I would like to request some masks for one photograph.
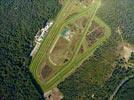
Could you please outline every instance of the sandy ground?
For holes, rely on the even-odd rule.
[[[131,45],[127,44],[123,44],[122,49],[123,49],[121,53],[121,54],[125,59],[127,63],[130,57],[132,52],[134,52],[134,49]]]
[[[62,94],[59,90],[58,88],[53,88],[53,89],[44,94],[44,96],[46,99],[47,100],[62,100],[63,99],[63,95]]]

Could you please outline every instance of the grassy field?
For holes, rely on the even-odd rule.
[[[95,17],[95,15],[97,11],[100,6],[101,2],[101,0],[96,0],[88,5],[88,7],[86,4],[86,8],[81,9],[78,9],[79,5],[81,8],[82,6],[78,4],[81,3],[77,1],[79,0],[71,1],[73,0],[67,0],[61,11],[59,13],[56,19],[54,24],[50,30],[47,36],[43,41],[39,50],[33,59],[30,66],[30,69],[34,76],[36,80],[44,91],[48,91],[50,90],[62,81],[72,73],[81,65],[81,63],[94,53],[94,52],[97,48],[103,44],[103,42],[107,40],[111,34],[111,30],[110,29],[102,20],[97,17]],[[81,34],[82,34],[76,44],[73,55],[68,62],[68,63],[62,66],[54,66],[54,64],[52,65],[49,60],[50,60],[49,57],[56,45],[59,40],[60,37],[60,33],[63,31],[64,27],[68,26],[69,24],[74,22],[78,19],[82,18],[83,16],[87,16],[87,20],[84,28],[82,29]],[[98,24],[106,29],[105,30],[104,36],[103,36],[96,41],[96,43],[95,43],[83,53],[79,56],[78,55],[80,49],[84,42],[87,35],[87,32],[89,32],[89,28],[91,27],[93,19],[97,24]],[[48,66],[49,66],[53,69],[51,72],[52,74],[47,77],[47,80],[41,80],[40,77],[39,79],[42,68],[44,71],[44,67],[47,62],[47,67],[45,68],[49,69]],[[69,9],[71,6],[71,10]],[[77,5],[77,6],[75,5],[76,3]]]

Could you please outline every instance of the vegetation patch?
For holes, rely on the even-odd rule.
[[[67,62],[70,58],[71,54],[72,56],[70,48],[70,44],[67,40],[62,37],[60,37],[55,46],[52,52],[51,52],[49,56],[52,62],[53,63],[55,64],[53,65],[59,66],[57,65],[62,65]]]
[[[89,47],[93,45],[96,41],[104,35],[105,31],[104,27],[101,26],[94,22],[93,21],[91,28],[90,28],[88,33],[87,34],[86,40],[88,44]]]
[[[41,71],[41,75],[44,81],[46,78],[47,77],[52,73],[52,69],[49,65],[45,65],[45,67],[43,67]]]

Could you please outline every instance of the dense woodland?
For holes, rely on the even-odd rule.
[[[29,71],[28,65],[29,65],[31,58],[29,57],[30,53],[33,48],[33,44],[34,36],[38,30],[42,28],[49,19],[54,18],[61,6],[58,2],[58,0],[0,0],[0,100],[36,100],[43,99],[43,93],[41,89],[40,89],[38,85],[33,78],[32,74]]]
[[[133,97],[134,95],[134,78],[131,79],[124,84],[120,89],[115,97],[115,100],[124,100],[128,100],[128,96],[129,98],[129,100],[132,100],[134,99]],[[117,99],[117,98],[118,98],[119,99]]]
[[[117,32],[117,28],[120,27],[124,41],[130,43],[130,44],[134,44],[134,18],[133,20],[134,12],[134,1],[132,0],[102,0],[102,5],[97,14],[98,18],[99,17],[111,27],[112,31],[112,35],[110,38],[104,45],[97,49],[93,57],[90,58],[81,65],[74,74],[73,74],[64,81],[58,85],[58,87],[64,95],[64,100],[108,100],[109,97],[114,91],[121,81],[123,79],[127,76],[134,74],[134,71],[130,68],[126,69],[124,68],[125,64],[124,59],[120,59],[117,47],[118,44],[122,42],[121,38]],[[132,99],[130,98],[134,96],[129,93],[129,96],[126,95],[127,100]],[[132,62],[133,56],[133,52],[131,58],[131,62]],[[120,100],[120,96],[118,96],[117,100],[119,99]],[[134,84],[131,81],[131,85]],[[134,91],[134,90],[131,90],[131,92]],[[120,94],[122,93],[121,91]]]
[[[82,74],[84,72],[77,72],[60,84],[59,87],[62,93],[64,93],[64,100],[82,100],[80,99],[85,100],[108,100],[111,95],[115,90],[116,88],[119,84],[124,78],[124,77],[129,76],[133,74],[134,74],[134,72],[131,68],[127,70],[124,68],[120,67],[117,65],[113,73],[112,72],[112,76],[102,85],[99,85],[95,83],[93,83],[89,81],[86,80],[88,79],[84,79],[78,74]],[[132,93],[127,93],[131,95],[129,95],[129,97],[126,94],[126,98],[130,98],[128,97],[132,98],[134,96],[132,95],[131,94]],[[119,100],[121,99],[118,96]],[[131,85],[133,85],[132,82]],[[131,92],[133,91],[132,89]]]
[[[134,18],[133,19],[134,13],[134,8],[133,4],[134,6],[134,1],[132,0],[111,0],[113,1],[109,0],[102,0],[102,6],[99,10],[98,12],[98,16],[102,18],[113,30],[115,34],[115,35],[119,33],[116,33],[118,27],[120,27],[120,29],[122,32],[122,33],[124,40],[132,44],[134,44]]]

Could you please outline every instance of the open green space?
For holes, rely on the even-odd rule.
[[[76,4],[81,3],[79,0],[71,1],[72,0],[67,0],[61,11],[59,13],[56,19],[54,24],[50,30],[47,36],[43,41],[39,50],[33,59],[30,66],[30,69],[38,83],[39,83],[41,87],[44,91],[48,91],[52,89],[53,88],[76,70],[82,63],[84,61],[89,57],[92,56],[96,49],[100,46],[109,38],[111,34],[111,30],[110,29],[102,20],[97,17],[95,17],[97,11],[100,6],[101,2],[101,0],[95,0],[88,5],[87,7],[87,4],[85,10],[79,10],[74,7],[74,9],[72,6],[72,13],[69,9],[70,5],[73,6],[72,4],[78,3]],[[76,39],[78,41],[69,43],[72,44],[70,45],[75,44],[75,45],[71,51],[73,52],[73,55],[69,56],[70,57],[68,62],[62,65],[58,65],[53,62],[54,60],[54,56],[51,54],[59,54],[59,59],[63,60],[62,56],[60,59],[60,56],[64,54],[67,46],[63,47],[64,43],[63,41],[61,45],[61,38],[63,39],[64,36],[61,37],[61,34],[66,32],[67,33],[69,31],[63,30],[67,28],[75,35],[76,35],[74,39],[72,39],[72,41]],[[104,30],[103,35],[99,38],[97,40],[91,47],[86,48],[84,52],[80,55],[78,55],[81,48],[86,38],[88,33],[90,33],[90,30],[89,30],[92,25],[92,22],[93,20],[100,26],[104,28]],[[42,80],[38,77],[40,77],[40,73],[42,69],[44,69],[45,66],[48,70],[49,69],[48,66],[52,68],[53,70],[49,76],[45,79]],[[83,17],[87,17],[86,18],[84,21],[84,24],[86,25],[80,24]],[[59,46],[61,50],[57,51],[56,50]],[[48,63],[47,66],[47,68],[46,65],[46,63]],[[55,60],[55,62],[59,62],[57,61]],[[79,39],[75,38],[78,37]]]

